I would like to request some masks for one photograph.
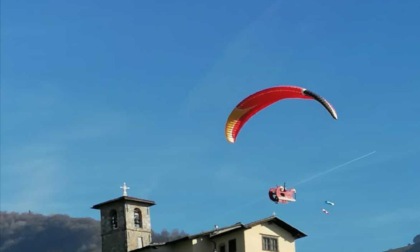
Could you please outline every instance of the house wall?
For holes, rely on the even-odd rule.
[[[218,252],[219,250],[219,244],[226,244],[226,252],[228,252],[228,241],[232,239],[236,239],[236,248],[237,248],[236,252],[245,252],[244,247],[244,241],[242,232],[237,232],[234,234],[228,234],[221,237],[210,239],[206,237],[200,237],[189,240],[181,241],[174,243],[169,243],[163,246],[159,246],[155,248],[150,248],[152,247],[142,249],[141,252],[215,252],[215,244]]]
[[[243,229],[240,230],[231,232],[221,235],[220,237],[216,236],[212,239],[216,244],[217,251],[220,251],[220,247],[223,243],[224,244],[226,249],[226,252],[229,252],[229,240],[235,239],[236,241],[236,252],[245,252],[245,238],[244,234]],[[214,251],[212,250],[207,250],[212,252]]]
[[[246,250],[243,252],[268,252],[262,250],[262,243],[263,245],[262,237],[265,235],[271,237],[276,237],[278,245],[278,250],[282,252],[295,252],[295,239],[291,235],[291,234],[277,225],[268,223],[264,223],[255,226],[251,229],[247,229],[244,233],[245,239],[245,244]]]
[[[204,237],[200,237],[191,240],[192,250],[192,252],[213,252],[214,245],[213,244],[208,238]]]
[[[214,252],[216,247],[216,251],[220,252],[220,246],[224,244],[226,252],[230,252],[229,247],[229,240],[235,239],[236,243],[236,248],[235,252],[268,252],[262,250],[262,236],[276,237],[279,251],[284,252],[295,252],[295,240],[290,233],[280,227],[276,224],[263,223],[263,224],[256,225],[249,229],[242,229],[235,231],[228,232],[212,238],[202,237],[167,244],[156,248],[145,248],[140,251],[143,252]]]
[[[182,241],[175,243],[170,243],[163,246],[157,246],[156,248],[150,247],[141,249],[141,252],[193,252],[192,240],[187,240],[186,241]],[[206,251],[201,251],[204,252]]]

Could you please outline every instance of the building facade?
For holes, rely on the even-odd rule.
[[[269,251],[296,252],[295,241],[307,235],[274,216],[271,216],[266,218],[252,222],[247,224],[237,223],[233,225],[221,228],[216,228],[210,231],[184,237],[173,241],[157,244],[152,243],[142,248],[138,249],[132,252],[223,252],[265,252]]]
[[[100,215],[102,246],[102,252],[128,252],[148,245],[152,242],[151,231],[150,207],[156,204],[155,202],[148,200],[127,196],[126,188],[127,188],[124,182],[124,191],[123,196],[104,202],[95,205],[91,208],[100,210]]]
[[[122,197],[117,198],[101,203],[95,205],[91,208],[100,210],[101,220],[102,252],[109,252],[224,252],[264,252],[271,251],[292,252],[296,251],[295,241],[307,235],[285,222],[275,216],[271,216],[246,224],[238,223],[228,226],[220,228],[216,227],[211,230],[193,235],[189,235],[175,240],[162,243],[153,243],[152,239],[152,235],[150,212],[150,207],[156,204],[154,201],[136,198],[127,196],[126,187],[124,183],[124,193]]]

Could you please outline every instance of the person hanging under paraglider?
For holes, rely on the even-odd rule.
[[[271,200],[276,203],[276,204],[281,203],[285,204],[289,202],[295,202],[296,200],[295,196],[296,192],[296,189],[292,188],[287,190],[285,185],[283,186],[277,186],[274,188],[270,188],[269,191],[269,196],[270,200]]]

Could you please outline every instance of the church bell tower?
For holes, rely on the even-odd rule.
[[[148,200],[131,197],[127,195],[127,191],[128,188],[124,182],[122,187],[123,191],[123,196],[92,206],[92,208],[100,210],[101,221],[102,252],[128,252],[149,245],[152,241],[151,230],[150,207],[156,204],[154,203],[156,202]]]

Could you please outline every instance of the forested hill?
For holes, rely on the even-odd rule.
[[[411,243],[406,246],[394,249],[391,249],[384,252],[420,252],[420,234],[419,234],[413,238],[413,242],[411,245]]]
[[[66,215],[59,214],[46,216],[40,214],[30,213],[0,212],[0,230],[1,234],[0,247],[0,252],[37,251],[53,252],[57,251],[68,252],[101,251],[101,247],[100,226],[98,221],[90,218],[72,218]]]
[[[0,212],[0,252],[20,252],[24,251],[43,252],[101,252],[100,222],[91,218],[74,218],[67,215],[59,214],[45,216],[41,214],[32,213]],[[183,236],[188,235],[183,231],[175,229],[169,232],[164,228],[160,233],[152,232],[152,238],[154,242],[159,242],[168,241]]]

